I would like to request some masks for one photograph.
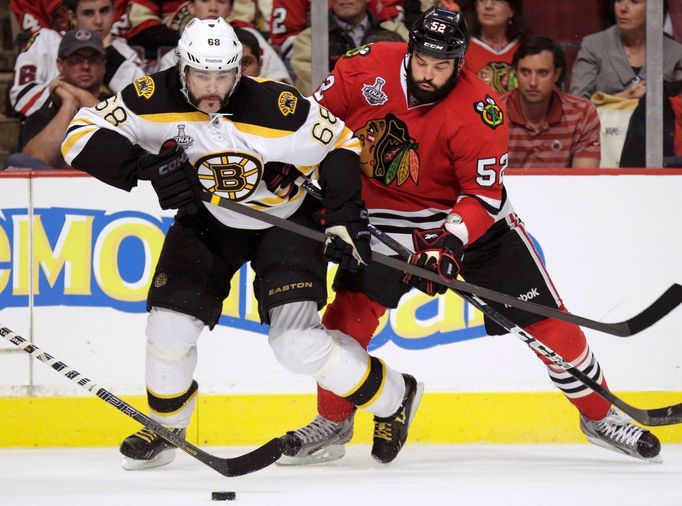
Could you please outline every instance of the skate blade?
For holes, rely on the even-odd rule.
[[[408,422],[408,427],[410,427],[415,416],[418,408],[421,401],[424,389],[424,383],[418,381],[417,386],[417,390],[414,398],[412,404],[409,415]]]
[[[160,453],[154,458],[147,460],[132,459],[124,456],[121,465],[123,469],[131,471],[155,468],[165,466],[174,460],[175,456],[175,448],[171,448]]]
[[[654,457],[648,458],[643,457],[638,454],[633,454],[625,451],[621,449],[608,444],[604,442],[600,439],[592,437],[586,435],[589,442],[595,445],[608,450],[633,458],[646,462],[653,463],[662,463],[663,461],[660,453]]]
[[[287,466],[308,465],[323,463],[341,459],[345,454],[345,445],[331,445],[317,451],[310,455],[304,456],[290,456],[282,455],[276,462],[277,465]]]

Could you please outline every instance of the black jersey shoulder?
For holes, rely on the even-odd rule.
[[[181,91],[181,84],[176,66],[163,71],[138,78],[122,90],[121,95],[124,103],[134,114],[141,115],[181,112],[197,112],[186,100]]]
[[[238,87],[230,99],[227,111],[232,114],[231,121],[286,131],[296,131],[305,123],[311,106],[310,102],[303,97],[295,87],[276,81],[262,80],[244,77],[240,82]]]

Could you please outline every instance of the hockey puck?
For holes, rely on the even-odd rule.
[[[232,491],[214,491],[216,492],[212,492],[212,500],[214,501],[218,501],[235,500],[236,498],[236,492]]]

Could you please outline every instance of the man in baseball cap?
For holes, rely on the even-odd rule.
[[[105,49],[101,39],[97,33],[87,29],[81,28],[68,31],[63,37],[59,45],[58,52],[58,56],[63,59],[71,55],[80,49],[85,48],[90,48],[101,55],[105,55]]]
[[[69,123],[80,107],[92,107],[108,96],[102,90],[106,66],[106,57],[104,45],[98,34],[91,30],[79,28],[69,31],[64,35],[58,47],[56,63],[59,74],[48,86],[49,96],[46,102],[35,112],[29,115],[22,124],[20,132],[20,152],[10,155],[5,162],[5,166],[40,168],[62,168],[66,166],[60,151],[61,143]]]

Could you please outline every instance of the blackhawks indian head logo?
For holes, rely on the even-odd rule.
[[[417,151],[418,145],[415,140],[410,138],[406,124],[391,113],[384,118],[368,121],[363,127],[356,132],[356,137],[360,140],[362,147],[360,158],[361,167],[364,174],[377,180],[388,186],[395,181],[397,186],[403,185],[409,178],[417,185],[419,174],[419,157]]]
[[[501,108],[500,108],[492,97],[486,95],[485,100],[473,103],[475,111],[479,113],[483,123],[493,129],[495,129],[504,123],[504,114]]]
[[[518,87],[518,83],[514,69],[507,62],[491,62],[480,70],[479,69],[478,76],[480,77],[489,85],[498,92],[501,93]]]

